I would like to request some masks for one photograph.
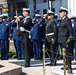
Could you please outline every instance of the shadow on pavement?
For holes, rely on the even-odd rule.
[[[22,73],[22,75],[28,75],[26,73]]]
[[[2,65],[0,65],[0,68],[5,67]]]

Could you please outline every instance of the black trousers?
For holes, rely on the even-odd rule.
[[[61,43],[59,43],[62,49],[65,48],[66,50],[66,66],[67,64],[70,68],[71,66],[71,50],[70,49],[71,43],[67,44],[68,45]]]
[[[31,43],[29,38],[29,34],[26,32],[22,32],[22,40],[23,48],[24,56],[26,63],[29,63],[31,58],[31,49],[30,45]]]
[[[50,49],[49,50],[48,52],[51,58],[50,57],[51,63],[51,64],[55,65],[56,63],[55,56],[56,58],[56,43],[54,44],[50,43],[52,42],[47,42],[47,44],[46,48]]]

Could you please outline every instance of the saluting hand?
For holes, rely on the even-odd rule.
[[[55,39],[53,39],[51,41],[53,45],[55,43]]]
[[[68,39],[67,42],[68,43],[72,40]]]
[[[8,38],[9,42],[11,39],[12,38]]]
[[[17,17],[16,20],[19,21],[20,21],[20,17]]]

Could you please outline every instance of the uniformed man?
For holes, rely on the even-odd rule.
[[[10,30],[10,22],[8,20],[8,16],[5,15],[7,14],[3,14],[2,18],[3,20],[2,24],[0,26],[0,35],[1,47],[1,55],[2,53],[1,58],[3,60],[7,59],[5,60],[7,60],[9,56],[8,57],[9,53],[9,40],[10,34],[9,36]]]
[[[56,53],[55,55],[56,51],[56,39],[57,31],[57,27],[56,23],[54,19],[54,14],[55,16],[54,12],[53,12],[49,10],[47,16],[48,22],[47,20],[46,29],[46,35],[47,45],[48,43],[47,48],[51,51],[48,51],[50,55],[50,59],[51,61],[50,66],[55,66],[56,65],[56,61],[54,60],[55,58]]]
[[[18,26],[16,21],[16,17],[18,16],[14,16],[15,20],[11,22],[12,30],[11,28],[12,33],[10,34],[12,34],[12,38],[14,42],[14,44],[16,51],[18,60],[24,59],[24,55],[22,45],[22,37],[21,32],[19,37],[18,35]],[[20,19],[24,18],[21,16],[20,16],[19,15]]]
[[[66,51],[66,69],[68,69],[67,73],[68,71],[68,73],[72,73],[71,60],[71,58],[70,55],[71,57],[70,52],[71,52],[69,48],[70,43],[72,38],[73,38],[72,35],[72,26],[71,21],[67,16],[68,12],[66,8],[62,7],[61,6],[59,13],[60,11],[60,15],[61,21],[59,26],[58,35],[58,42],[61,46],[63,51],[64,48]],[[63,68],[62,67],[62,69],[63,69]]]
[[[21,22],[19,17],[17,17],[17,21],[18,20],[21,27],[20,28],[22,33],[22,37],[23,47],[25,60],[25,67],[30,67],[30,55],[31,57],[30,52],[30,45],[29,32],[31,29],[32,24],[32,20],[29,15],[30,13],[30,9],[26,8],[23,8],[23,14],[24,18]]]
[[[0,25],[2,22],[2,15],[0,15]]]
[[[32,34],[33,47],[34,54],[34,58],[37,59],[42,59],[42,33],[41,29],[42,27],[41,20],[41,16],[38,14],[36,14],[35,19],[36,23],[35,23],[31,32]]]
[[[57,32],[56,41],[57,39],[56,46],[56,52],[57,50],[56,58],[56,60],[58,56],[59,58],[59,51],[60,47],[59,49],[58,38],[58,30],[60,22],[60,20],[58,20],[58,14],[55,14],[54,19],[56,23],[57,27]]]
[[[71,50],[71,54],[74,55],[73,51],[74,52],[75,52],[76,53],[76,16],[73,16],[69,19],[71,19],[73,32],[73,42],[72,40],[70,48]],[[75,57],[71,58],[76,60],[76,58]],[[75,51],[74,51],[74,50],[75,50]]]
[[[0,26],[2,23],[2,15],[0,15]],[[0,42],[0,51],[1,49],[1,40]]]
[[[55,14],[54,19],[57,23],[58,18],[58,14]]]

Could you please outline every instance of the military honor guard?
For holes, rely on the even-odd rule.
[[[10,34],[9,36],[10,32],[10,26],[11,26],[9,21],[8,20],[8,16],[5,14],[4,13],[2,17],[3,21],[0,26],[0,35],[1,47],[1,59],[3,60],[7,60],[9,57],[9,42]]]
[[[19,37],[18,35],[18,27],[16,19],[17,16],[14,16],[15,20],[11,22],[11,27],[12,25],[11,30],[12,38],[14,42],[14,44],[16,51],[18,60],[24,59],[24,55],[22,45],[22,37],[21,32]],[[19,15],[20,19],[24,18],[21,16],[20,16]]]
[[[48,53],[50,54],[50,62],[51,60],[50,66],[55,66],[56,65],[56,61],[54,60],[55,58],[56,53],[55,55],[56,51],[56,42],[57,30],[57,26],[55,21],[54,18],[55,15],[54,12],[53,12],[50,10],[48,10],[47,17],[48,21],[47,19],[46,28],[46,34],[47,48],[49,49]]]
[[[62,48],[62,50],[65,49],[66,51],[66,69],[69,71],[66,71],[70,74],[72,73],[71,60],[71,56],[70,58],[71,55],[70,54],[71,52],[69,48],[70,43],[73,37],[72,36],[73,32],[72,34],[72,27],[71,20],[67,17],[68,11],[66,8],[62,7],[61,6],[59,13],[60,11],[60,15],[61,21],[59,25],[58,36],[58,42]],[[65,67],[61,68],[61,69],[65,69],[63,68]]]
[[[31,29],[32,23],[32,19],[30,17],[30,9],[28,8],[23,8],[23,15],[24,17],[22,21],[21,22],[19,17],[17,17],[17,21],[18,21],[20,25],[20,29],[22,33],[22,44],[23,42],[22,46],[23,44],[23,49],[25,60],[25,67],[30,67],[30,64],[31,54],[30,50],[31,51],[30,47],[30,43],[29,34]]]

